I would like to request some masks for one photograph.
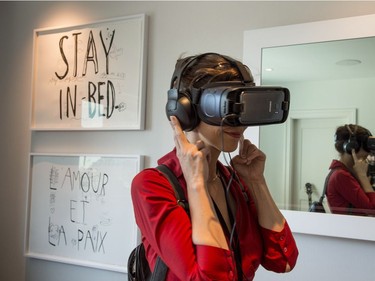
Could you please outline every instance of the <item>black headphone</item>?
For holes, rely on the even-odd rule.
[[[168,100],[166,106],[166,114],[169,120],[171,116],[176,116],[180,122],[181,126],[184,131],[191,131],[197,126],[202,118],[198,114],[197,106],[200,99],[201,89],[192,88],[191,92],[187,89],[181,89],[181,78],[184,74],[185,70],[192,66],[196,62],[203,57],[209,55],[218,55],[226,60],[239,71],[242,81],[236,83],[238,84],[254,86],[254,80],[249,70],[248,71],[242,63],[229,57],[215,53],[205,53],[199,55],[186,58],[178,61],[175,68],[171,81],[170,89],[168,92]],[[219,82],[223,85],[233,84],[233,81]]]
[[[357,129],[357,125],[355,125],[354,129],[354,133],[351,129],[349,125],[345,125],[348,130],[350,135],[348,141],[345,141],[343,145],[343,148],[345,152],[351,154],[353,149],[354,149],[357,154],[361,147],[357,139],[356,133]]]

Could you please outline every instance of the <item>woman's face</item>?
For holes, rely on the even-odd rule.
[[[246,128],[247,127],[238,127],[222,126],[224,127],[209,125],[201,121],[195,130],[198,134],[199,139],[201,139],[206,144],[211,146],[215,148],[219,151],[228,152],[232,152],[236,150],[239,142]]]

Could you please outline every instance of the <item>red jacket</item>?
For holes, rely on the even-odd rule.
[[[237,280],[235,260],[231,251],[204,245],[194,245],[192,241],[192,232],[190,219],[184,209],[177,204],[174,192],[168,181],[158,169],[145,169],[133,179],[131,190],[136,222],[142,234],[142,240],[151,269],[153,270],[158,254],[169,268],[166,280]],[[260,264],[267,269],[277,272],[284,272],[287,262],[293,268],[297,260],[298,250],[290,228],[286,222],[282,232],[276,232],[262,228],[258,223],[255,205],[252,199],[247,204],[237,183],[233,181],[231,192],[237,203],[236,222],[242,260],[242,269],[247,280],[252,280],[257,269]],[[174,150],[160,159],[158,163],[167,165],[176,175],[187,199],[187,189],[180,165]],[[226,179],[230,178],[229,171],[219,162],[218,167]],[[250,193],[246,191],[248,197],[251,199]]]
[[[354,177],[343,163],[337,160],[333,160],[330,166],[330,169],[335,169],[328,180],[326,193],[329,206],[332,213],[341,214],[366,215],[375,215],[375,193],[365,193],[357,179]]]

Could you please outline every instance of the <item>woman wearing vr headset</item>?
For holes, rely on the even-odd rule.
[[[349,124],[337,128],[335,136],[335,148],[339,154],[339,160],[333,160],[329,168],[331,171],[328,177],[326,194],[329,207],[332,213],[340,214],[363,215],[375,215],[375,192],[372,187],[370,180],[367,174],[368,168],[368,163],[367,158],[370,152],[367,143],[369,137],[372,136],[369,130],[358,125]]]
[[[197,105],[194,100],[202,88],[226,82],[234,81],[254,85],[250,72],[243,64],[228,57],[212,53],[208,53],[178,60],[171,82],[171,89],[168,94],[167,113],[174,135],[175,148],[157,162],[169,167],[177,177],[180,184],[184,190],[189,204],[189,215],[177,203],[172,187],[161,172],[153,168],[144,170],[135,177],[132,184],[132,196],[136,220],[141,232],[151,270],[154,269],[157,256],[161,257],[169,269],[166,280],[253,280],[256,271],[260,265],[269,270],[280,273],[288,272],[295,266],[298,254],[298,250],[290,228],[270,195],[264,175],[264,169],[266,157],[254,144],[242,137],[246,127],[224,118],[220,124],[209,124],[209,120],[203,121],[197,113]],[[239,147],[239,154],[223,165],[218,159],[221,153],[231,153]]]

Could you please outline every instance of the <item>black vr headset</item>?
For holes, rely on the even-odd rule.
[[[224,124],[231,126],[250,126],[283,123],[287,119],[290,100],[289,90],[287,88],[277,87],[255,86],[254,80],[251,74],[242,63],[229,57],[217,54],[227,60],[229,64],[237,68],[243,81],[230,81],[210,83],[201,88],[193,88],[190,92],[186,89],[180,89],[181,79],[185,70],[201,58],[207,55],[216,53],[206,53],[179,61],[175,69],[171,82],[171,88],[168,92],[168,100],[166,106],[166,112],[168,119],[172,116],[177,116],[183,130],[188,131],[192,130],[202,121],[208,124],[213,125],[220,126]]]
[[[344,152],[350,154],[352,153],[352,149],[354,149],[357,154],[361,148],[368,152],[375,152],[375,139],[370,132],[371,131],[362,132],[358,135],[357,129],[357,125],[354,125],[354,130],[352,131],[350,127],[350,125],[346,124],[348,125],[345,125],[349,133],[349,139],[343,143],[343,148]]]

